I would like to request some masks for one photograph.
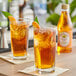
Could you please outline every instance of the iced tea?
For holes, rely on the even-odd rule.
[[[46,69],[53,68],[55,64],[55,57],[56,43],[56,33],[54,29],[48,28],[39,28],[41,29],[35,28],[34,31],[34,50],[35,60],[35,64],[36,68],[41,69]]]
[[[20,20],[17,24],[15,23],[10,24],[11,36],[11,47],[13,54],[14,57],[18,57],[27,56],[27,52],[28,40],[28,26],[25,22],[21,21]]]

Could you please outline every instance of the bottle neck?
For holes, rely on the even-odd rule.
[[[69,9],[62,9],[62,11],[61,9],[62,13],[67,12],[65,13],[69,13]]]

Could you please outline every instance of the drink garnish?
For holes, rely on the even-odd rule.
[[[17,24],[16,19],[12,16],[13,15],[8,12],[2,11],[3,15],[10,20],[11,24],[14,24],[12,23],[16,24],[16,22]]]
[[[32,22],[33,27],[38,28],[40,28],[38,18],[36,17],[33,23]]]
[[[39,22],[37,16],[36,16],[34,21],[38,23],[39,25]]]
[[[17,29],[17,24],[18,26],[16,19],[8,12],[2,11],[3,15],[7,18],[9,19],[10,23],[10,29],[14,31]],[[15,26],[14,27],[14,25],[15,25]]]
[[[8,18],[8,16],[12,16],[13,15],[7,12],[3,11],[2,10],[3,15]]]

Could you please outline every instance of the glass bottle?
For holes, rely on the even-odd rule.
[[[57,50],[58,54],[63,53],[70,53],[72,50],[72,24],[71,19],[69,13],[69,5],[67,4],[62,4],[62,10],[60,18],[58,24],[57,28],[58,32],[58,43]]]

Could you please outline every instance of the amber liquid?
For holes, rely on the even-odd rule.
[[[55,55],[56,45],[55,32],[53,35],[49,40],[48,37],[49,37],[51,33],[54,33],[50,31],[49,33],[47,30],[47,33],[44,29],[44,31],[42,30],[38,31],[40,30],[35,30],[34,33],[34,48],[35,60],[35,64],[36,68],[43,69],[45,69],[53,67],[55,64]],[[40,32],[41,31],[43,32]]]
[[[70,53],[72,50],[72,25],[68,11],[62,11],[60,19],[58,25],[58,45],[57,50],[58,54],[63,53]],[[65,33],[66,34],[68,39],[67,38],[67,42],[63,45],[63,44],[65,41],[66,39],[64,37],[63,43],[61,43],[60,42],[61,37],[60,39],[60,37],[61,33]]]
[[[24,26],[26,25],[21,26],[23,25],[17,26],[18,25],[14,25],[12,26],[16,26],[15,30],[11,28],[10,27],[11,31],[11,47],[13,55],[13,56],[17,57],[18,56],[23,56],[27,55],[27,41],[28,37],[27,39],[28,31],[28,29]]]

